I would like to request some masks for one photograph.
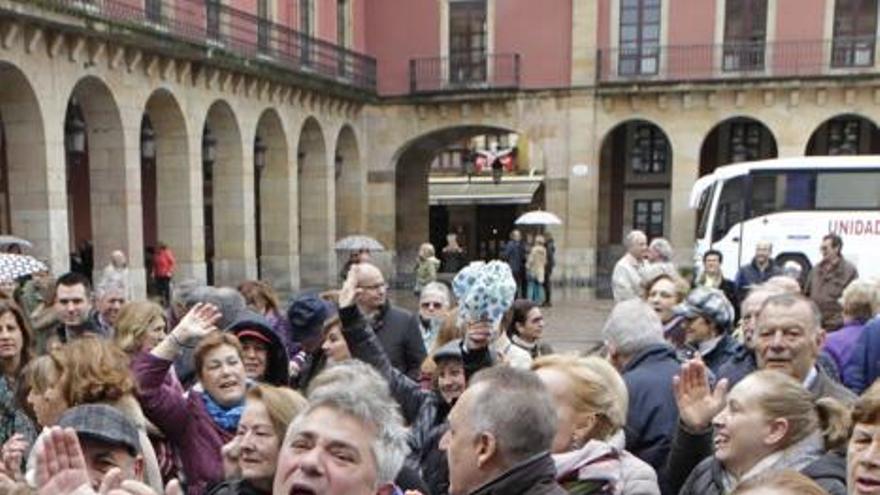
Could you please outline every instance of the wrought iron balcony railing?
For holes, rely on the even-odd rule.
[[[410,60],[410,93],[430,93],[450,91],[459,91],[509,89],[518,89],[520,81],[520,54],[490,54],[480,51],[441,57],[419,58]]]
[[[157,35],[168,36],[218,51],[224,51],[234,56],[260,60],[283,69],[316,76],[372,93],[376,92],[376,61],[371,57],[304,34],[295,30],[249,13],[229,7],[219,0],[30,0],[27,3],[37,3],[76,14],[152,30]]]
[[[622,82],[677,82],[702,81],[743,78],[776,78],[821,76],[826,75],[880,72],[875,55],[876,37],[840,38],[832,40],[810,40],[767,43],[759,42],[728,43],[711,45],[669,46],[646,45],[598,50],[597,79],[600,84]]]

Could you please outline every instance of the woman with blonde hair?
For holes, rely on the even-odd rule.
[[[437,279],[437,273],[440,266],[440,260],[435,257],[435,249],[431,243],[424,243],[419,247],[418,254],[418,258],[415,271],[416,279],[414,289],[414,293],[418,296],[423,288]]]
[[[535,359],[532,366],[553,397],[558,415],[558,429],[552,445],[553,456],[557,470],[557,480],[568,493],[585,494],[643,495],[660,493],[656,474],[651,466],[624,450],[623,427],[626,423],[628,400],[626,385],[616,369],[604,359],[595,356],[585,357],[562,355],[549,355]]]
[[[526,260],[527,283],[527,298],[539,305],[544,304],[545,296],[543,287],[545,279],[545,274],[547,262],[547,251],[545,245],[545,238],[541,235],[537,235]]]
[[[209,495],[267,495],[271,494],[278,456],[288,427],[293,420],[307,405],[307,400],[300,394],[292,390],[264,384],[253,386],[246,394],[245,405],[234,439],[223,447],[224,459],[224,470],[227,479],[209,490]]]
[[[877,292],[876,284],[862,279],[851,282],[844,290],[841,297],[841,304],[843,308],[843,318],[844,326],[828,335],[822,348],[822,352],[828,355],[841,373],[843,383],[850,383],[852,378],[846,375],[846,366],[852,356],[857,343],[867,323],[874,315],[873,307]]]
[[[689,362],[674,384],[683,424],[696,431],[693,425],[705,424],[705,418],[711,418],[714,453],[692,469],[679,493],[683,495],[697,494],[724,495],[731,493],[739,484],[756,477],[787,469],[795,470],[811,479],[833,495],[846,495],[846,469],[840,453],[848,440],[850,420],[848,410],[831,398],[816,399],[803,385],[789,376],[773,370],[756,371],[739,382],[724,398],[722,385],[715,393],[709,393],[704,365]],[[679,466],[673,478],[681,479],[688,469],[687,461],[679,463],[683,457],[696,458],[705,450],[706,434],[700,436],[699,445],[690,445],[676,438],[670,457],[669,466]],[[701,387],[691,387],[695,375],[700,375]],[[698,373],[694,374],[689,371],[692,366]]]
[[[167,326],[163,309],[157,304],[151,301],[134,301],[126,304],[122,307],[117,318],[114,341],[130,358],[129,368],[133,373],[137,365],[144,361],[155,346],[165,338]],[[155,451],[163,480],[168,481],[177,477],[179,469],[171,444],[159,428],[147,420],[146,425],[149,438]],[[165,376],[163,386],[173,393],[183,395],[184,389],[172,367]]]

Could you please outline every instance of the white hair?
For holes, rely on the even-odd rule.
[[[641,237],[647,239],[646,235],[643,231],[639,230],[631,230],[626,236],[624,240],[624,244],[627,249],[631,248],[634,244],[637,237]]]
[[[422,299],[427,295],[437,295],[443,298],[447,309],[450,306],[452,301],[451,293],[447,285],[441,282],[435,282],[437,281],[426,284],[422,289],[420,294]]]
[[[626,356],[632,356],[651,345],[664,343],[662,323],[654,310],[646,303],[640,299],[631,299],[617,304],[613,309],[606,322],[602,332],[604,340],[616,349],[619,354]]]
[[[659,254],[663,261],[671,261],[673,254],[673,249],[670,243],[667,239],[663,238],[656,238],[651,241],[649,247]]]
[[[364,424],[375,428],[375,437],[371,446],[371,451],[375,459],[377,474],[377,483],[381,485],[393,483],[409,452],[408,435],[396,401],[392,398],[386,381],[370,366],[360,361],[352,359],[329,367],[316,376],[310,385],[308,395],[309,404],[290,425],[287,435],[298,430],[307,416],[317,409],[325,407],[349,416]]]

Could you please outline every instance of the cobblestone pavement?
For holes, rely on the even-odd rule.
[[[596,300],[591,289],[554,289],[553,294],[553,307],[542,308],[546,319],[545,338],[559,352],[590,350],[601,342],[601,329],[613,305],[613,300]],[[390,296],[395,303],[412,311],[417,311],[417,300],[410,291],[393,291]]]

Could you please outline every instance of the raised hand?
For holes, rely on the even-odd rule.
[[[358,287],[358,277],[360,270],[360,266],[357,264],[353,264],[350,268],[344,283],[338,294],[338,300],[339,308],[341,309],[352,306],[355,303],[357,296],[364,290]]]
[[[221,319],[222,315],[218,308],[212,304],[198,303],[192,307],[178,324],[172,331],[172,335],[180,341],[185,344],[203,337],[207,335],[213,331],[217,330],[216,323]]]
[[[720,380],[716,385],[714,391],[710,388],[707,369],[703,361],[698,358],[686,362],[682,365],[680,374],[674,377],[673,384],[676,402],[678,406],[680,419],[687,428],[696,431],[706,430],[711,424],[712,420],[724,407],[728,384],[726,379]]]
[[[91,488],[91,483],[84,456],[74,429],[55,426],[50,428],[43,439],[35,445],[37,483],[40,495],[71,495],[75,493],[94,493]]]
[[[16,433],[5,442],[2,447],[2,471],[8,476],[14,480],[21,480],[22,473],[21,469],[22,465],[23,456],[29,445],[22,434]]]

